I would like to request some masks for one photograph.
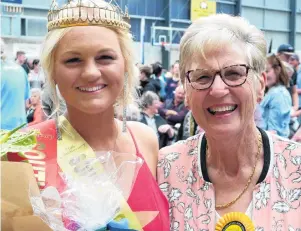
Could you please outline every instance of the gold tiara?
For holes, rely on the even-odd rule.
[[[94,25],[119,28],[125,30],[129,30],[131,26],[129,22],[130,21],[127,6],[124,13],[116,2],[112,0],[108,1],[100,0],[68,0],[68,3],[61,7],[58,7],[56,0],[52,0],[52,4],[48,13],[48,22],[47,27],[49,31],[56,29],[69,27],[80,26],[87,26]]]

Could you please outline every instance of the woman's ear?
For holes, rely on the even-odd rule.
[[[184,103],[187,108],[190,109],[190,99],[189,94],[188,90],[189,91],[187,82],[185,79],[183,86],[184,92],[185,94]]]
[[[257,102],[260,103],[264,96],[266,85],[266,83],[267,77],[265,72],[262,72],[259,78],[259,83],[257,87]]]

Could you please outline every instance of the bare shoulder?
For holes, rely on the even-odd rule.
[[[156,171],[156,167],[158,159],[158,154],[159,150],[158,139],[154,131],[148,126],[144,124],[143,123],[130,121],[131,122],[127,122],[127,126],[130,128],[137,143],[137,145],[142,156],[143,156],[149,167],[154,176],[155,176]]]

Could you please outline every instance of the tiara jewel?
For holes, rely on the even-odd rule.
[[[114,0],[107,1],[101,0],[68,0],[68,3],[59,8],[56,0],[52,0],[52,4],[48,13],[48,22],[47,27],[49,31],[56,29],[69,27],[80,26],[86,26],[95,25],[102,26],[119,28],[125,30],[129,30],[131,26],[130,27],[129,19],[130,21],[127,6],[124,13]]]

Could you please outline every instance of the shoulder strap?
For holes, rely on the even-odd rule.
[[[127,130],[128,129],[134,143],[136,151],[136,155],[139,157],[143,157],[142,156],[140,152],[136,141],[133,133],[131,129],[127,126]]]

